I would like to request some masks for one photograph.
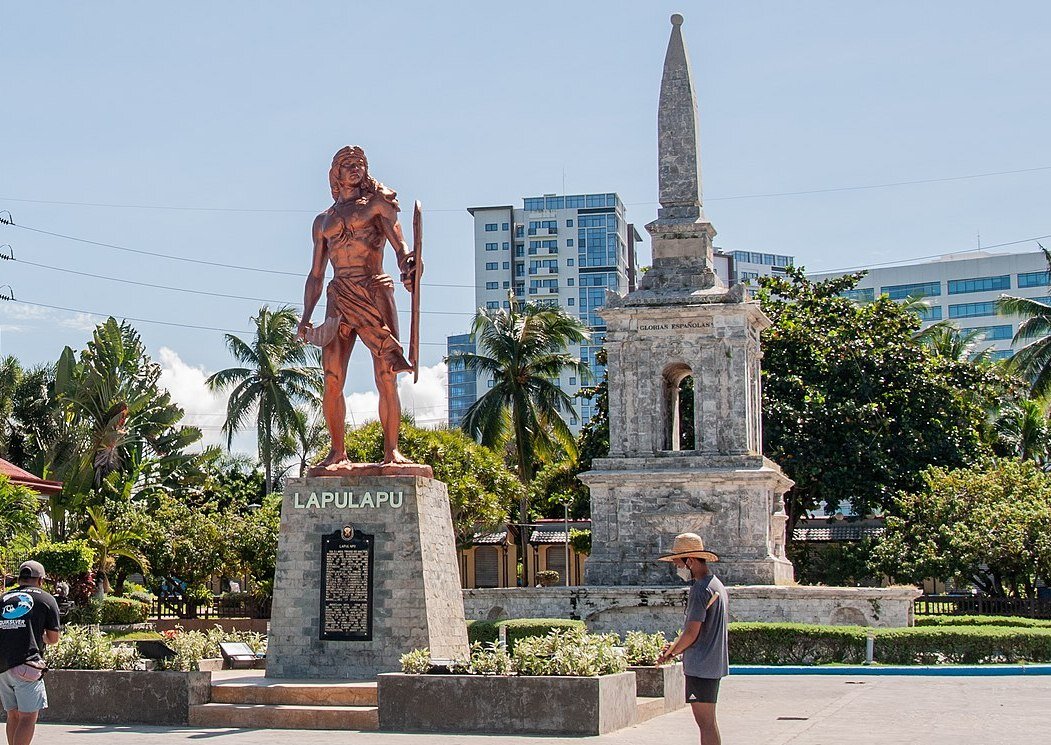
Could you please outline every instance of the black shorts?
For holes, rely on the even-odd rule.
[[[685,676],[686,704],[699,703],[705,703],[714,704],[717,702],[720,683],[720,678],[712,679],[689,676]]]

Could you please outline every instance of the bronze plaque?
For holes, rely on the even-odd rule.
[[[373,587],[373,554],[374,536],[365,534],[348,526],[322,537],[322,569],[320,593],[320,639],[340,641],[372,641]]]

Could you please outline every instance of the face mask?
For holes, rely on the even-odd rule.
[[[688,581],[692,578],[692,574],[689,568],[685,565],[676,567],[676,572],[680,579],[684,581]]]

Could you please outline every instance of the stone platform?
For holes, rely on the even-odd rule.
[[[329,679],[374,679],[377,674],[400,670],[399,656],[415,648],[429,648],[434,659],[461,659],[467,657],[468,647],[454,537],[445,483],[420,476],[360,476],[288,478],[284,489],[266,674],[272,678]],[[368,573],[361,571],[366,551],[371,558]]]
[[[478,589],[464,590],[465,613],[469,619],[490,620],[513,618],[568,618],[584,620],[591,631],[624,634],[635,629],[653,633],[662,631],[671,638],[682,625],[688,588],[582,586],[570,587]],[[806,586],[733,585],[728,587],[730,621],[785,622],[883,627],[905,627],[913,624],[913,600],[922,593],[913,587],[877,588],[846,588]]]

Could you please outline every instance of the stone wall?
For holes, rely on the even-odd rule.
[[[60,670],[49,670],[45,676],[49,707],[41,712],[40,721],[45,722],[61,722],[105,724],[189,725],[189,706],[207,703],[210,697],[211,672]]]
[[[378,673],[400,670],[399,657],[414,648],[428,647],[435,658],[466,658],[467,640],[451,515],[445,483],[425,477],[343,476],[288,479],[284,490],[266,675],[281,678],[372,678]],[[373,620],[371,641],[320,640],[321,537],[347,526],[373,537]],[[337,493],[341,498],[325,500],[322,495]],[[381,500],[378,495],[396,495]]]
[[[669,637],[682,627],[687,595],[687,587],[551,587],[547,588],[512,588],[464,590],[465,610],[468,618],[491,620],[510,618],[570,618],[584,620],[592,631],[624,634],[630,631],[665,632]],[[752,585],[728,587],[730,621],[787,622],[884,627],[910,626],[913,622],[913,600],[921,594],[916,588],[848,588]]]

